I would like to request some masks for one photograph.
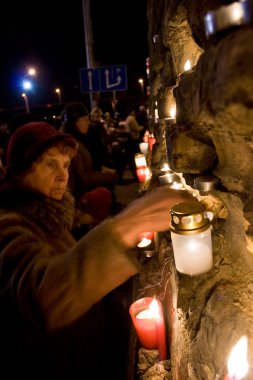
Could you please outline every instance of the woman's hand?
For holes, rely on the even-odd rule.
[[[140,233],[150,231],[167,231],[170,227],[170,210],[175,204],[190,201],[197,202],[196,198],[185,190],[176,190],[163,186],[164,187],[159,187],[140,198],[139,198],[132,202],[122,211],[114,217],[116,229],[125,244],[130,247],[135,245],[138,241],[138,237]]]

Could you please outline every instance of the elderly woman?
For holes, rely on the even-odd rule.
[[[70,135],[57,131],[51,126],[42,122],[32,122],[21,127],[14,132],[9,141],[6,158],[6,176],[0,185],[0,274],[1,310],[0,314],[1,374],[6,374],[6,378],[47,379],[101,379],[107,376],[111,379],[123,378],[123,374],[116,373],[114,364],[117,359],[118,349],[116,345],[108,350],[107,344],[116,326],[110,326],[110,318],[106,318],[101,302],[107,294],[139,272],[139,265],[133,254],[139,233],[146,231],[161,231],[169,228],[169,211],[171,206],[190,197],[185,191],[175,191],[161,188],[135,201],[112,219],[108,219],[102,222],[76,243],[70,231],[75,220],[75,207],[73,198],[67,189],[70,164],[76,152],[76,142]]]

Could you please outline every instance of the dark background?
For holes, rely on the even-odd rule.
[[[86,67],[86,53],[84,32],[82,0],[70,0],[16,1],[8,0],[1,11],[0,36],[1,55],[0,74],[0,108],[17,107],[24,107],[24,101],[20,94],[24,91],[21,85],[23,79],[27,72],[28,67],[34,66],[37,71],[33,90],[29,91],[29,101],[31,106],[58,102],[58,97],[55,91],[56,86],[62,89],[62,103],[81,98],[87,103],[90,94],[81,94],[80,87],[79,72],[80,68]],[[127,65],[128,89],[126,94],[116,93],[120,96],[126,96],[141,93],[138,77],[145,78],[146,74],[145,60],[148,55],[147,38],[146,0],[129,0],[125,1],[107,0],[91,0],[91,15],[93,34],[94,59],[97,66],[116,65]],[[101,93],[101,97],[111,97],[112,93]]]

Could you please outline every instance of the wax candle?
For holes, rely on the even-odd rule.
[[[140,183],[144,183],[146,180],[146,167],[140,167],[136,169],[137,176],[138,178]]]
[[[135,164],[137,168],[142,167],[146,167],[147,165],[147,163],[145,155],[142,153],[136,153],[135,156]]]
[[[168,164],[166,163],[164,163],[164,164],[161,168],[160,170],[163,172],[167,172],[170,171],[170,168]]]
[[[153,134],[151,134],[148,139],[149,149],[152,153],[153,144],[154,145],[156,141],[156,140]]]
[[[150,232],[152,231],[148,232],[143,232],[139,234],[139,239],[142,240],[143,238],[150,239],[150,240],[154,239],[154,232]]]
[[[136,171],[137,175],[138,178],[140,183],[144,183],[150,180],[152,176],[152,174],[149,168],[147,167],[138,167]]]
[[[165,331],[165,327],[161,303],[154,298],[150,297],[145,297],[134,302],[130,307],[129,311],[141,346],[147,349],[159,349],[159,360],[166,360],[166,348]]]
[[[148,143],[149,133],[149,131],[145,131],[143,138],[143,142]]]
[[[139,242],[137,246],[140,248],[148,247],[151,243],[152,242],[151,240],[146,238],[147,237],[143,237],[140,242]]]
[[[149,144],[148,142],[141,142],[143,143],[139,143],[139,145],[141,153],[144,153],[142,154],[146,155],[148,154]]]

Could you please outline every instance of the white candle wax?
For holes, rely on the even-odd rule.
[[[146,310],[143,310],[136,315],[136,318],[139,319],[152,319],[154,317],[153,314],[152,310],[148,309],[144,309]]]

